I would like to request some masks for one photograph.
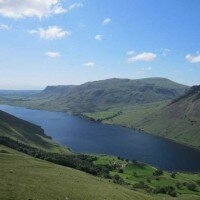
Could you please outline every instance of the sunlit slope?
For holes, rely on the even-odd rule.
[[[68,150],[65,150],[61,147],[51,140],[51,138],[46,135],[45,134],[42,128],[36,125],[20,119],[2,111],[0,111],[0,136],[3,137],[8,137],[14,140],[16,140],[25,144],[35,147],[45,150],[50,151],[61,152],[65,152]]]
[[[8,200],[12,199],[19,200],[35,199],[42,200],[63,200],[67,199],[72,200],[103,200],[101,199],[114,200],[138,200],[159,199],[137,192],[133,191],[122,186],[111,183],[107,180],[92,176],[80,171],[46,162],[26,155],[10,149],[6,147],[0,146],[0,175],[1,179],[0,190],[0,199],[4,200]]]

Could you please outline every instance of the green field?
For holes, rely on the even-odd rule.
[[[116,175],[120,176],[123,180],[124,182],[128,184],[130,188],[133,188],[141,190],[150,192],[151,194],[151,190],[156,190],[156,191],[160,188],[164,188],[170,186],[174,188],[176,192],[176,196],[183,197],[186,195],[196,195],[200,197],[200,174],[178,173],[174,174],[173,172],[171,173],[167,172],[163,172],[163,174],[158,176],[154,175],[153,175],[156,170],[158,170],[153,167],[142,163],[135,162],[137,161],[132,162],[123,160],[124,159],[120,160],[114,157],[106,156],[102,156],[97,158],[99,159],[94,163],[97,165],[113,165],[118,166],[111,170],[110,174],[112,177]],[[195,190],[191,190],[187,188],[187,183],[193,184],[197,187],[196,188]]]

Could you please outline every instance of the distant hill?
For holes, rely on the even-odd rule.
[[[38,126],[28,122],[15,117],[9,114],[2,111],[0,111],[0,137],[7,137],[19,142],[41,149],[48,151],[59,152],[65,152],[64,148],[63,148],[59,146],[51,140],[51,138],[46,135],[45,134],[42,128]]]
[[[27,105],[33,105],[38,108],[56,110],[77,113],[77,114],[85,112],[93,112],[99,110],[105,110],[111,108],[122,106],[135,105],[148,103],[155,102],[163,100],[172,99],[176,98],[184,93],[188,88],[187,86],[179,84],[167,79],[163,78],[150,78],[133,80],[127,79],[119,79],[115,78],[113,79],[102,80],[100,81],[88,82],[84,84],[75,86],[49,86],[43,91],[28,99],[29,101],[23,102]]]
[[[0,95],[22,95],[26,96],[35,94],[41,92],[40,90],[0,90]]]

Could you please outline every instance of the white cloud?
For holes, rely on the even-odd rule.
[[[107,18],[103,20],[102,25],[104,25],[104,26],[110,23],[111,21],[111,19],[109,18]]]
[[[200,63],[200,55],[198,52],[198,54],[194,56],[190,54],[187,54],[185,57],[185,59],[191,63]]]
[[[88,62],[83,64],[85,65],[83,66],[91,67],[95,66],[95,63],[93,62]]]
[[[0,30],[10,30],[11,28],[12,27],[5,24],[0,24]]]
[[[31,34],[35,34],[40,35],[38,36],[42,39],[49,40],[61,39],[67,36],[70,36],[71,34],[71,32],[63,30],[62,28],[55,26],[50,26],[46,29],[40,28],[37,30],[33,30],[27,31]]]
[[[148,62],[155,60],[157,56],[156,54],[149,52],[143,52],[143,53],[131,56],[132,57],[129,57],[128,61],[131,63],[139,61],[143,61]]]
[[[35,17],[41,18],[50,16],[51,15],[64,13],[70,11],[75,8],[82,6],[82,4],[78,3],[71,4],[68,8],[63,8],[62,3],[61,5],[61,0],[0,0],[0,14],[4,16],[4,17],[15,18]]]
[[[64,7],[60,4],[57,4],[57,5],[54,10],[54,13],[57,14],[65,13],[70,11],[76,8],[81,7],[84,5],[81,3],[75,3],[77,2],[74,3],[68,6],[70,7],[66,8],[62,8]]]
[[[58,52],[46,52],[45,55],[51,58],[56,58],[60,57],[60,53]]]
[[[96,35],[95,38],[95,40],[101,41],[103,38],[103,36],[101,35]]]

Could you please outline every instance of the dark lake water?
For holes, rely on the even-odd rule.
[[[147,163],[165,170],[172,170],[196,172],[200,172],[200,151],[157,137],[151,135],[130,130],[122,127],[106,125],[89,121],[88,120],[58,112],[52,112],[40,110],[33,110],[24,108],[4,105],[0,105],[0,110],[2,110],[20,118],[39,125],[44,129],[46,134],[52,137],[55,141],[64,146],[70,147],[73,150],[79,152],[83,152],[114,155]]]

